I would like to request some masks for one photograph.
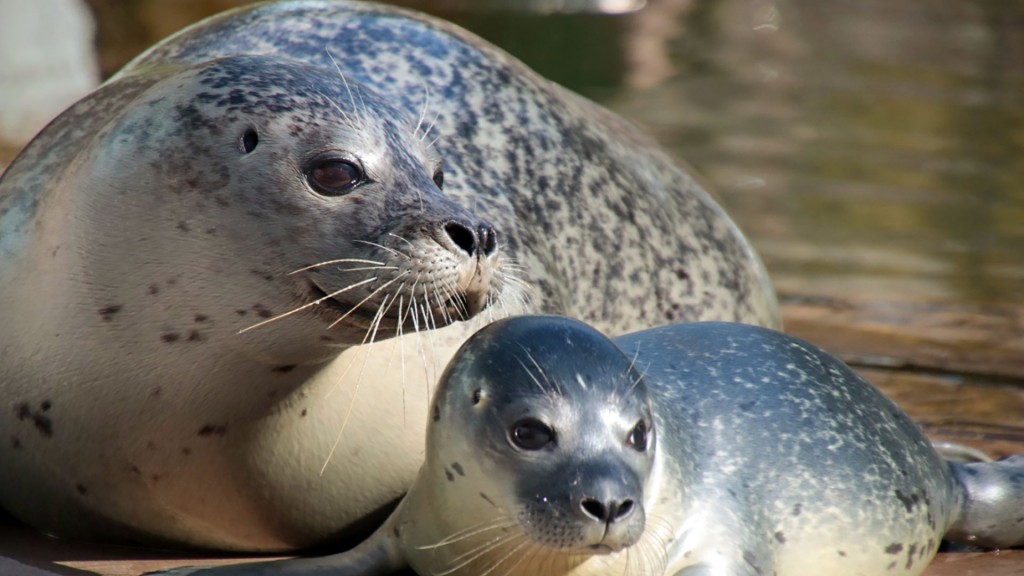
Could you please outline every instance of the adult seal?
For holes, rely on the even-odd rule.
[[[586,324],[562,318],[524,316],[492,323],[469,340],[454,357],[441,379],[427,433],[426,460],[410,492],[385,524],[368,540],[347,553],[327,557],[207,569],[181,568],[169,574],[235,575],[384,575],[409,565],[419,574],[597,575],[626,574],[702,576],[920,574],[944,537],[1001,548],[1024,543],[1024,458],[965,465],[943,461],[911,420],[885,397],[838,360],[810,344],[778,332],[743,324],[703,323],[671,325],[609,340]]]
[[[155,46],[44,129],[0,179],[0,505],[47,533],[138,543],[180,544],[242,550],[282,550],[363,535],[410,486],[419,467],[431,388],[450,355],[480,324],[521,311],[563,312],[621,331],[674,320],[724,319],[774,325],[778,314],[763,268],[735,226],[690,176],[627,122],[535,75],[515,60],[454,26],[407,11],[350,2],[295,2],[257,5],[200,23]]]

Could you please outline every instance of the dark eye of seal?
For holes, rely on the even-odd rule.
[[[339,196],[347,193],[365,181],[365,174],[360,166],[353,161],[333,158],[328,158],[315,161],[306,172],[307,180],[314,190],[325,196]]]
[[[632,429],[627,439],[627,445],[640,452],[646,451],[648,446],[648,438],[647,425],[642,419]]]
[[[433,176],[433,180],[436,185],[439,189],[443,188],[444,176],[442,169],[438,169]]]
[[[554,441],[554,431],[548,426],[542,422],[534,418],[525,418],[514,423],[509,431],[509,435],[511,442],[517,447],[529,451],[535,451],[543,448]]]

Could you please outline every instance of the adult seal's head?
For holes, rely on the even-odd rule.
[[[666,326],[609,340],[582,323],[558,317],[518,317],[493,323],[472,337],[454,357],[441,382],[428,432],[427,458],[411,490],[392,516],[372,537],[350,552],[329,557],[201,570],[202,574],[376,575],[411,566],[418,574],[582,576],[613,574],[701,576],[921,574],[944,536],[978,545],[1002,547],[1024,544],[1024,455],[993,463],[957,464],[943,461],[907,416],[841,362],[809,344],[780,333],[743,324],[697,323]]]
[[[313,368],[336,357],[345,347],[472,317],[498,300],[503,288],[500,237],[490,225],[443,195],[443,161],[414,123],[369,89],[296,62],[241,55],[197,65],[171,67],[111,83],[70,110],[36,140],[0,182],[0,315],[5,319],[0,349],[0,379],[16,415],[38,412],[50,423],[35,430],[16,421],[2,428],[18,450],[7,462],[23,473],[2,476],[3,503],[45,529],[61,532],[104,533],[59,506],[34,506],[30,502],[50,502],[48,484],[34,481],[52,450],[75,454],[78,434],[69,435],[68,423],[134,438],[174,438],[176,457],[200,451],[185,439],[259,412],[306,380]],[[115,494],[120,483],[147,479],[142,462],[157,456],[143,444],[106,442],[106,452],[116,463],[107,471],[76,458],[91,470],[69,474],[89,495],[88,506],[132,507]],[[105,397],[131,409],[118,410],[97,402]],[[153,474],[166,476],[169,465],[164,461]]]

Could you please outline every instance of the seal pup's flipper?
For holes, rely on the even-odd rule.
[[[1006,548],[1024,545],[1024,455],[1016,455],[999,461],[964,464],[949,462],[953,475],[963,489],[963,497],[959,517],[946,535],[947,539],[990,548]]]

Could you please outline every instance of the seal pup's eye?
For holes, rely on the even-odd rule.
[[[433,180],[436,185],[439,189],[443,188],[444,177],[443,170],[439,169],[433,174]]]
[[[554,441],[554,431],[548,426],[539,420],[532,418],[525,418],[514,423],[509,431],[509,437],[511,441],[515,446],[524,450],[533,451],[539,450],[543,448]]]
[[[648,436],[647,425],[642,419],[633,428],[630,432],[626,442],[627,445],[640,452],[646,451],[648,446]]]
[[[365,180],[365,173],[359,165],[349,160],[327,158],[313,162],[306,173],[307,180],[314,190],[325,196],[340,196],[349,192]]]

